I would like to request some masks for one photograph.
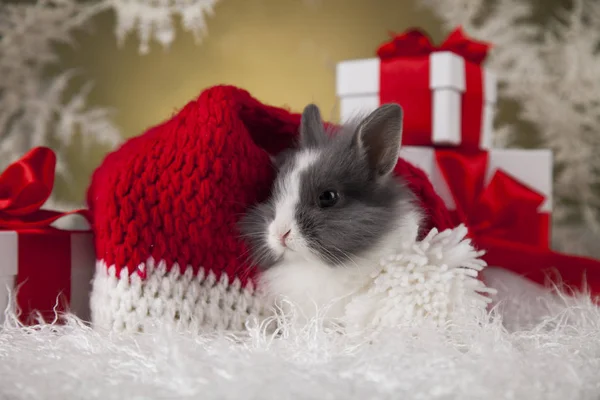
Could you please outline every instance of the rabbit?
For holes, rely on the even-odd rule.
[[[259,285],[271,300],[287,298],[285,303],[294,307],[296,317],[308,322],[316,317],[342,324],[346,304],[351,300],[352,296],[368,285],[372,275],[377,269],[381,258],[398,250],[401,242],[412,242],[416,239],[423,216],[414,194],[399,177],[394,176],[393,171],[399,156],[402,131],[402,107],[392,103],[381,106],[364,118],[341,126],[335,134],[331,134],[324,127],[319,108],[313,104],[306,106],[302,114],[300,125],[299,146],[273,157],[277,172],[270,199],[249,209],[239,223],[241,234],[247,241],[252,260],[259,267]]]

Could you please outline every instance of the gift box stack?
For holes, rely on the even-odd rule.
[[[451,211],[454,224],[465,223],[476,246],[486,251],[485,258],[488,264],[509,269],[540,283],[545,283],[552,268],[558,269],[563,283],[580,289],[584,278],[595,288],[600,271],[597,261],[555,253],[550,248],[550,222],[552,207],[552,154],[550,150],[492,149],[493,120],[496,101],[496,79],[494,74],[482,65],[490,45],[468,38],[459,26],[441,45],[435,46],[426,34],[416,28],[397,35],[379,47],[376,58],[341,62],[337,67],[337,94],[339,98],[342,122],[373,110],[381,104],[395,102],[404,108],[403,146],[400,157],[421,168],[427,174],[436,190]],[[595,274],[587,273],[594,268]]]
[[[55,228],[53,224],[61,218],[77,214],[88,217],[85,210],[62,212],[40,209],[52,192],[56,158],[54,153],[48,148],[39,147],[32,150],[0,174],[0,324],[4,319],[8,305],[24,324],[36,323],[41,318],[47,322],[54,321],[61,313],[68,311],[89,322],[89,299],[95,264],[93,236],[90,231],[68,231]]]

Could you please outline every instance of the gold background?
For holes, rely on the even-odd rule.
[[[193,35],[178,29],[174,43],[167,49],[154,42],[148,55],[139,54],[137,37],[130,35],[122,47],[118,46],[114,33],[115,19],[113,13],[105,13],[94,19],[90,29],[75,33],[75,46],[59,46],[61,62],[50,73],[67,68],[76,68],[82,71],[82,76],[74,81],[73,90],[86,80],[94,80],[95,86],[89,98],[91,105],[106,106],[116,109],[115,121],[125,137],[136,136],[149,127],[171,116],[204,89],[217,84],[232,84],[246,89],[261,101],[299,111],[309,102],[314,102],[321,107],[324,118],[336,119],[338,115],[335,92],[335,64],[342,60],[373,57],[379,44],[388,39],[388,31],[400,32],[414,25],[428,30],[434,40],[441,41],[442,33],[438,23],[427,9],[416,7],[414,1],[384,0],[321,0],[224,0],[216,4],[214,16],[207,20],[208,34],[199,45],[194,40]],[[75,143],[68,157],[74,180],[68,182],[57,180],[56,198],[82,202],[92,173],[108,150],[98,145],[90,154],[82,154]]]
[[[94,80],[95,86],[89,98],[91,105],[106,106],[116,109],[115,120],[125,138],[138,135],[147,128],[171,116],[204,89],[217,84],[233,84],[248,90],[261,101],[299,111],[310,101],[319,105],[325,118],[335,120],[338,116],[335,88],[335,64],[343,60],[373,57],[378,45],[389,38],[388,31],[399,32],[417,25],[428,31],[435,42],[440,42],[443,34],[439,23],[427,9],[417,6],[418,0],[224,0],[215,6],[215,14],[207,20],[208,35],[198,45],[191,34],[178,29],[174,43],[167,49],[154,42],[148,55],[138,53],[138,39],[133,33],[120,48],[114,35],[115,17],[109,11],[93,19],[90,29],[75,33],[74,46],[59,46],[60,61],[49,73],[74,67],[83,72],[81,78],[74,81],[73,90],[87,80]],[[55,195],[60,199],[82,202],[91,174],[99,164],[108,149],[97,145],[90,154],[81,152],[76,142],[67,156],[73,181],[57,180]],[[498,117],[514,119],[517,106],[504,102]],[[541,12],[550,8],[547,0]]]

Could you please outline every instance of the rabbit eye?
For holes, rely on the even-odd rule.
[[[319,195],[318,199],[318,203],[321,208],[326,208],[334,206],[338,201],[339,199],[339,194],[337,191],[333,190],[326,190]]]

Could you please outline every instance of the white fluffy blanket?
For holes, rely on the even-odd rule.
[[[355,322],[374,317],[379,333],[367,339],[364,335],[345,335],[326,329],[318,319],[303,327],[281,320],[282,334],[275,338],[264,328],[266,324],[251,324],[245,334],[192,335],[161,330],[130,336],[97,333],[72,316],[67,318],[67,324],[21,327],[10,314],[0,332],[0,400],[37,399],[128,399],[233,399],[238,400],[329,399],[356,400],[375,399],[481,399],[568,400],[600,398],[600,311],[583,296],[577,299],[553,296],[545,290],[501,269],[487,268],[483,272],[489,285],[498,290],[495,307],[488,312],[482,296],[488,289],[474,278],[483,265],[477,261],[478,254],[463,240],[464,232],[458,230],[456,235],[444,233],[430,237],[430,241],[413,247],[403,255],[382,262],[383,271],[374,277],[374,285],[361,300],[350,305]]]
[[[362,343],[322,329],[318,322],[299,330],[285,326],[282,338],[272,338],[256,327],[250,327],[250,337],[214,336],[191,336],[162,331],[135,336],[113,336],[96,333],[72,318],[67,326],[48,325],[31,328],[18,327],[11,318],[0,331],[0,399],[237,399],[525,399],[598,399],[600,395],[600,311],[585,300],[568,301],[550,297],[503,271],[490,269],[490,279],[495,279],[503,303],[491,312],[491,320],[452,327],[450,335],[448,329],[423,326],[402,328],[382,333],[376,341]]]

